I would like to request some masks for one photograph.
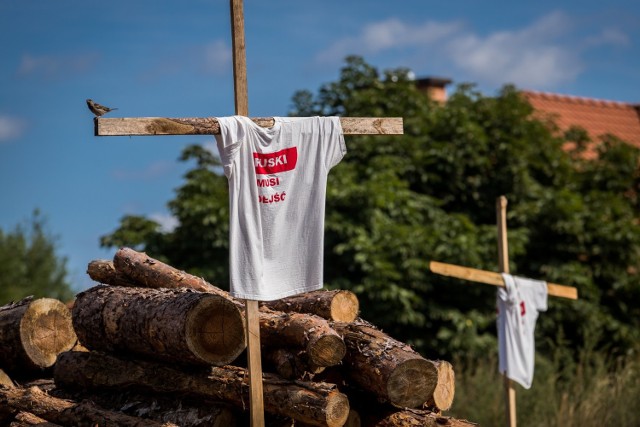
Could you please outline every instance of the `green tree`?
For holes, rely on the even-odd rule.
[[[600,343],[619,350],[629,350],[640,337],[640,313],[635,305],[640,287],[638,283],[640,232],[637,222],[638,150],[607,136],[600,142],[598,161],[587,161],[563,148],[575,130],[565,137],[532,116],[533,110],[514,87],[506,86],[495,97],[484,96],[471,85],[460,85],[445,105],[433,101],[417,89],[406,68],[380,72],[359,57],[349,57],[337,81],[323,85],[316,94],[304,90],[294,94],[291,115],[403,116],[404,136],[347,137],[348,154],[329,176],[325,231],[325,280],[328,286],[354,290],[360,298],[362,315],[393,335],[413,343],[424,353],[432,356],[479,355],[495,351],[495,289],[436,276],[427,270],[430,259],[497,271],[495,199],[502,194],[509,199],[509,245],[512,272],[578,286],[581,300],[570,302],[551,299],[549,313],[540,317],[539,337],[560,337],[576,347],[586,335],[598,330],[605,339]],[[189,147],[181,160],[195,159],[198,165],[188,173],[169,207],[181,224],[171,233],[159,232],[159,225],[143,217],[124,217],[118,230],[102,239],[105,246],[133,245],[224,286],[228,279],[227,262],[228,206],[227,182],[215,157],[200,147]]]
[[[59,256],[56,252],[55,238],[46,230],[46,221],[36,209],[29,220],[9,231],[0,230],[0,304],[5,304],[27,296],[56,298],[65,301],[73,298],[73,293],[67,280],[66,258]]]

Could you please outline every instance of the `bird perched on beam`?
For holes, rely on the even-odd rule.
[[[87,99],[86,102],[90,111],[94,113],[97,117],[99,117],[111,111],[116,110],[118,109],[116,108],[110,108],[102,105],[95,102],[91,99]]]

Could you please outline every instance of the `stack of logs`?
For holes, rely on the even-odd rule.
[[[203,280],[133,250],[122,247],[112,261],[91,261],[87,272],[99,285],[78,294],[71,310],[58,301],[49,299],[24,301],[0,308],[0,365],[11,377],[39,379],[17,386],[0,369],[0,425],[37,426],[223,426],[248,425],[249,391],[245,355],[244,303]],[[260,304],[260,326],[263,367],[264,404],[267,426],[470,426],[475,424],[443,416],[440,411],[450,409],[454,392],[454,371],[448,362],[427,360],[407,345],[392,338],[358,317],[358,301],[353,293],[346,291],[318,291]]]

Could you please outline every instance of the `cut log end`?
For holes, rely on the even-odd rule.
[[[349,416],[350,410],[349,402],[347,396],[341,393],[336,392],[328,399],[328,403],[326,407],[326,425],[329,427],[339,427],[344,426]]]
[[[245,348],[245,333],[241,315],[237,315],[238,309],[231,301],[213,296],[203,300],[189,315],[186,325],[187,331],[194,331],[187,334],[187,343],[191,351],[203,360],[209,361],[213,364],[218,366],[230,363],[238,357]]]
[[[323,367],[332,366],[339,364],[345,356],[346,352],[346,345],[340,336],[336,335],[323,335],[312,343],[314,344],[308,346],[309,361],[314,365]]]
[[[24,349],[31,361],[37,366],[44,368],[52,366],[55,362],[58,354],[69,350],[76,344],[77,338],[73,328],[70,310],[63,303],[55,299],[43,298],[32,302],[25,312],[20,324],[20,334]]]
[[[440,411],[445,411],[451,408],[454,399],[455,391],[455,375],[453,367],[450,362],[442,361],[437,362],[438,378],[438,382],[432,396],[427,402],[427,406],[434,408]]]
[[[15,385],[9,376],[1,369],[0,370],[0,386],[3,386],[7,388],[11,388],[15,387]]]
[[[431,361],[420,358],[406,360],[397,367],[390,376],[387,385],[387,394],[391,404],[402,407],[418,407],[424,404],[431,396],[436,388],[437,382],[438,374],[435,364]]]
[[[331,319],[335,321],[345,322],[349,323],[354,321],[357,318],[359,310],[359,303],[358,299],[354,293],[349,291],[341,291],[336,294],[332,300],[330,309],[331,313]]]

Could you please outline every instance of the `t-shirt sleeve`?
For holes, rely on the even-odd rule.
[[[505,286],[498,289],[498,298],[502,300],[506,305],[513,306],[519,303],[519,297],[516,285],[514,276],[507,273],[501,273],[505,284]]]
[[[339,117],[327,117],[321,119],[323,132],[325,137],[323,139],[325,144],[323,148],[324,162],[328,171],[337,164],[338,164],[347,152],[347,150],[341,125]]]
[[[233,167],[234,161],[237,157],[242,143],[246,137],[246,128],[243,123],[244,118],[240,116],[232,116],[228,117],[219,117],[215,119],[219,122],[220,133],[215,136],[217,143],[218,150],[226,176],[230,177],[233,171]]]

